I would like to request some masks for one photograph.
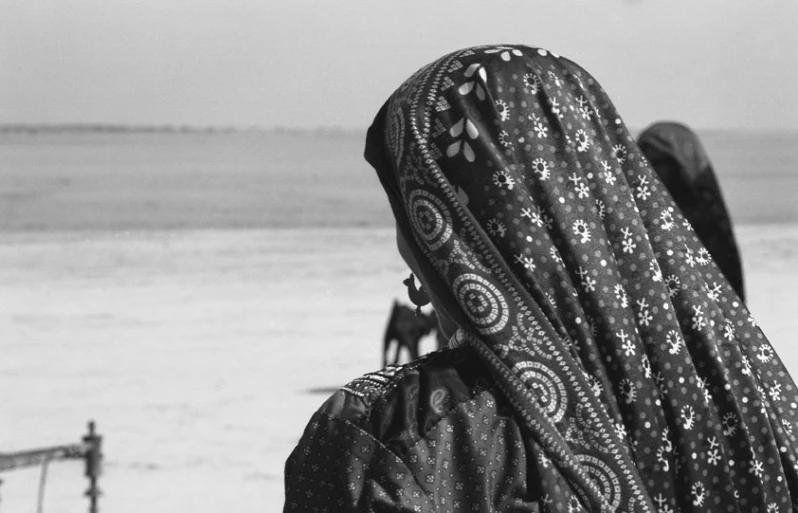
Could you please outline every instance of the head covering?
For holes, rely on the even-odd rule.
[[[520,46],[487,46],[456,51],[419,70],[392,95],[368,132],[366,153],[388,194],[398,225],[409,240],[430,289],[459,327],[456,338],[482,356],[525,430],[529,464],[537,467],[542,494],[551,508],[567,511],[788,511],[798,494],[795,428],[798,404],[795,385],[775,352],[653,172],[601,86],[580,65],[545,50]]]
[[[697,235],[739,296],[744,302],[743,274],[741,262],[730,219],[718,182],[708,157],[696,134],[683,124],[671,122],[659,122],[650,126],[638,137],[638,146],[673,198],[685,217],[689,221]]]

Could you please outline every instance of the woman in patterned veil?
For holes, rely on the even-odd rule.
[[[645,129],[638,139],[638,146],[690,224],[697,235],[740,298],[744,301],[743,276],[742,266],[729,215],[727,211],[721,190],[708,157],[697,135],[683,124],[671,122],[658,122]]]
[[[392,95],[368,132],[366,157],[375,168],[392,204],[402,253],[431,295],[437,312],[457,326],[448,348],[401,367],[391,367],[357,379],[337,392],[314,415],[286,465],[286,511],[493,511],[608,512],[738,511],[771,513],[792,511],[798,497],[795,427],[798,409],[795,385],[770,345],[652,171],[601,86],[579,65],[545,50],[518,46],[468,48],[448,55],[419,70]]]

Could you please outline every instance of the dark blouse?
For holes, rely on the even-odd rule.
[[[421,511],[467,511],[472,512],[503,511],[524,512],[541,510],[535,487],[537,468],[548,466],[546,460],[528,465],[528,454],[537,452],[526,447],[520,428],[506,402],[494,388],[495,383],[478,356],[469,349],[443,349],[404,366],[393,366],[357,379],[333,394],[312,417],[301,439],[287,461],[285,472],[286,512]]]

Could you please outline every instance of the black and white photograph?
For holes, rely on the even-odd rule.
[[[8,0],[0,12],[0,513],[512,512],[545,513],[789,513],[798,510],[798,190],[798,3],[778,0],[421,1]]]

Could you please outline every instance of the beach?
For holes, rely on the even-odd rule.
[[[280,511],[283,499],[282,467],[312,413],[338,385],[380,367],[383,330],[394,298],[406,298],[402,282],[408,270],[397,254],[390,212],[378,182],[363,160],[360,134],[246,134],[130,135],[76,134],[36,136],[17,134],[0,138],[0,160],[8,170],[0,178],[0,282],[5,290],[0,300],[0,405],[0,452],[79,441],[90,418],[97,422],[106,455],[100,510],[106,512],[215,512],[228,507],[240,512]],[[731,209],[744,264],[749,308],[793,374],[798,373],[798,351],[790,343],[798,328],[798,305],[792,292],[798,287],[798,213],[791,199],[797,189],[794,134],[783,145],[734,134],[709,134],[705,140]],[[81,462],[62,462],[49,466],[45,503],[47,513],[86,511],[85,484]],[[34,510],[39,483],[39,468],[2,474],[0,511]]]

